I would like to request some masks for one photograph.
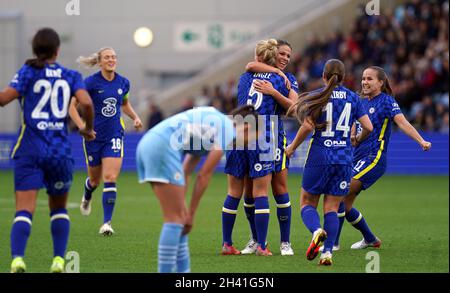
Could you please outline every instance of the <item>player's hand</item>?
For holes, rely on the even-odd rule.
[[[421,148],[422,146],[423,151],[428,151],[431,147],[432,146],[431,142],[426,141],[422,141],[421,143],[420,141]]]
[[[272,83],[268,81],[260,80],[254,80],[253,83],[255,90],[263,94],[270,95],[272,95],[275,89],[273,87]]]
[[[136,130],[138,130],[142,128],[142,126],[143,126],[141,121],[139,117],[136,117],[134,120],[134,126]]]
[[[189,213],[187,217],[187,219],[184,226],[182,233],[184,235],[188,234],[192,230],[193,224],[193,220],[194,216]]]
[[[287,146],[285,150],[285,153],[288,158],[292,158],[291,157],[295,151],[295,150],[292,145],[293,144],[291,144]]]
[[[87,141],[91,141],[95,139],[96,137],[96,132],[92,129],[88,129],[84,128],[80,130],[79,131],[80,135]]]

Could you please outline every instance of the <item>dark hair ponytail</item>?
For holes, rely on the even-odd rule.
[[[310,118],[308,122],[314,125],[316,129],[320,130],[326,127],[326,121],[317,125],[317,121],[320,117],[323,109],[329,101],[330,98],[333,91],[342,81],[345,75],[345,69],[344,64],[339,60],[335,59],[331,59],[326,62],[323,73],[323,76],[328,82],[325,88],[318,92],[307,92],[300,95],[296,103],[289,108],[288,115],[294,111],[299,122],[303,124],[305,119]]]
[[[390,85],[390,83],[387,75],[384,69],[378,66],[369,66],[369,67],[365,69],[371,69],[376,71],[378,80],[382,81],[383,83],[382,87],[381,88],[381,92],[385,93],[391,96],[393,96],[393,91]]]
[[[32,46],[33,54],[37,57],[30,59],[26,60],[25,64],[36,68],[41,69],[45,66],[46,61],[52,58],[56,55],[60,45],[60,39],[56,31],[50,28],[42,28],[37,32],[33,38],[32,42]]]

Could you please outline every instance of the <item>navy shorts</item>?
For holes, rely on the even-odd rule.
[[[320,195],[322,194],[340,196],[344,196],[348,194],[349,190],[352,172],[352,167],[349,165],[326,165],[322,166],[317,166],[305,167],[302,180],[302,188],[313,195]]]
[[[225,173],[241,179],[246,175],[249,175],[250,178],[260,178],[272,173],[274,170],[274,160],[269,161],[261,160],[260,153],[261,155],[261,151],[255,150],[231,150],[226,152],[226,162],[224,171]]]
[[[287,146],[287,139],[284,133],[285,132],[279,132],[278,141],[278,147],[275,152],[275,156],[274,160],[275,166],[275,173],[278,173],[289,167],[289,158],[285,155],[285,150]]]
[[[378,179],[382,177],[386,170],[386,161],[383,157],[378,159],[374,156],[368,156],[356,161],[353,165],[352,173],[352,178],[361,181],[362,185],[362,190],[366,189],[373,185]]]
[[[62,195],[68,192],[72,184],[73,174],[73,167],[74,163],[73,159],[64,157],[60,158],[53,157],[45,158],[30,156],[20,157],[14,158],[14,173],[15,191],[25,191],[46,188],[49,195]]]
[[[83,144],[84,148],[86,161],[88,165],[92,167],[100,165],[102,158],[108,157],[119,158],[123,158],[123,136],[118,136],[105,141],[84,141],[83,139]]]

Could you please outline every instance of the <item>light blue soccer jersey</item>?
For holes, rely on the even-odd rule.
[[[369,117],[373,125],[373,130],[368,137],[355,148],[354,161],[356,161],[367,156],[378,156],[378,159],[386,154],[392,129],[392,121],[395,116],[402,113],[400,107],[393,97],[384,93],[382,93],[371,99],[361,99],[368,112]],[[357,133],[361,132],[361,127],[359,123],[357,123]]]
[[[159,123],[149,131],[158,134],[171,144],[169,146],[175,150],[196,155],[205,155],[213,145],[217,145],[223,150],[230,149],[232,141],[235,137],[235,131],[232,120],[222,113],[213,107],[199,107],[175,115]]]
[[[93,101],[95,112],[94,129],[96,132],[96,137],[95,142],[102,141],[109,141],[113,138],[123,136],[124,127],[121,122],[121,106],[128,97],[130,86],[129,80],[115,72],[115,78],[111,81],[106,80],[99,71],[85,79],[86,87]]]
[[[187,153],[197,156],[204,156],[211,150],[213,146],[217,146],[224,150],[230,148],[236,135],[232,120],[216,109],[212,107],[199,107],[175,115],[164,120],[148,131],[139,142],[136,151],[136,157],[138,176],[140,182],[157,182],[174,184],[184,186],[185,182],[184,173],[182,163],[183,155]]]
[[[22,111],[22,123],[16,145],[12,151],[12,157],[25,156],[56,157],[71,157],[71,148],[70,143],[67,138],[67,120],[68,108],[71,97],[80,89],[86,89],[80,73],[76,71],[65,68],[57,63],[47,64],[41,69],[35,68],[24,64],[11,81],[9,86],[15,89],[20,95],[19,100]]]

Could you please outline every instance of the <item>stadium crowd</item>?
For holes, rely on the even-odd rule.
[[[324,64],[329,58],[337,58],[343,61],[347,70],[345,86],[359,92],[362,69],[370,65],[376,65],[385,68],[390,78],[396,98],[408,120],[417,128],[427,131],[448,132],[449,126],[449,49],[448,45],[449,33],[449,0],[411,0],[391,10],[382,11],[379,16],[367,16],[364,12],[364,6],[360,7],[359,15],[348,33],[334,32],[327,36],[312,36],[304,50],[293,55],[288,71],[296,75],[299,82],[301,92],[311,90],[322,86],[321,75]],[[180,111],[186,107],[211,105],[226,113],[235,106],[237,90],[236,79],[229,79],[225,83],[215,85],[211,88],[206,85],[198,96],[186,98]]]

